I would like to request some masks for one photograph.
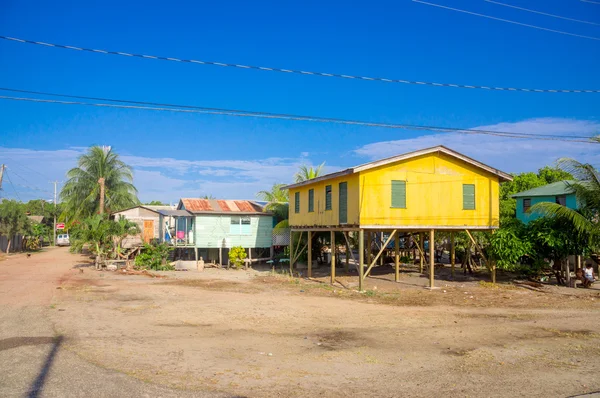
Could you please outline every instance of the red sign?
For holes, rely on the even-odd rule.
[[[59,230],[64,230],[65,228],[65,224],[63,223],[57,223],[56,225],[56,229]]]

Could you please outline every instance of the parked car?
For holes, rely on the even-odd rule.
[[[59,246],[68,246],[70,245],[69,234],[60,234],[57,236],[56,245]]]

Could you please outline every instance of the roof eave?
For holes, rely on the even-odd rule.
[[[308,185],[335,178],[355,173],[355,169],[350,168],[337,172],[328,174],[298,183],[288,185],[283,187],[282,189],[292,189]]]

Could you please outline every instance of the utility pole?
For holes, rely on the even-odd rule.
[[[57,185],[60,181],[54,181],[49,183],[54,184],[54,209],[53,214],[54,212],[53,232],[53,243],[55,247],[56,245],[56,219],[57,191]]]
[[[3,163],[0,167],[0,190],[2,189],[3,173],[4,175],[5,166]]]

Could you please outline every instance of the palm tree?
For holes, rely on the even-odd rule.
[[[287,222],[289,209],[289,199],[287,190],[282,189],[286,184],[274,184],[270,191],[261,191],[257,193],[257,196],[260,200],[268,202],[264,209],[265,210],[273,213],[279,222],[276,226],[276,228],[285,228],[287,224],[282,224],[283,222]]]
[[[315,168],[304,165],[300,166],[299,171],[295,174],[294,178],[296,183],[305,181],[316,178],[322,175],[323,168],[326,162],[324,162]]]
[[[110,147],[92,146],[87,153],[80,156],[78,160],[78,167],[69,170],[67,174],[68,180],[61,190],[60,197],[64,204],[64,213],[69,214],[71,219],[75,217],[86,217],[96,213],[103,214],[106,210],[113,211],[138,204],[137,191],[133,184],[133,173],[131,167],[125,164]]]
[[[567,183],[574,189],[578,202],[582,206],[577,211],[555,203],[546,202],[538,203],[531,208],[531,211],[540,213],[546,216],[551,216],[569,221],[577,232],[591,237],[589,238],[600,236],[600,174],[592,165],[581,163],[573,159],[567,158],[563,158],[558,160],[558,166],[562,169],[572,174],[576,179],[576,181]],[[595,142],[600,143],[600,136],[591,138]]]

